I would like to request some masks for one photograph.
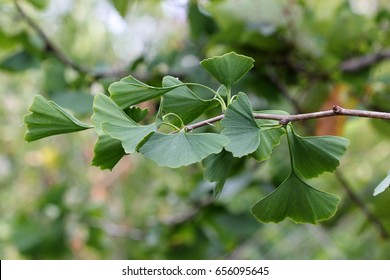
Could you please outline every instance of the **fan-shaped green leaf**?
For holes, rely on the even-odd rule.
[[[112,123],[108,123],[104,122],[106,123],[102,123],[102,127],[103,131],[109,134],[112,138],[120,140],[124,149],[126,153],[133,153],[137,151],[139,143],[143,141],[145,137],[152,133],[156,130],[156,125],[152,124],[143,126],[144,125],[134,125],[131,123],[125,126],[121,125],[117,125]]]
[[[288,217],[297,223],[310,223],[314,224],[320,221],[328,219],[333,216],[336,211],[339,198],[330,194],[315,189],[305,183],[293,172],[290,175],[279,187],[266,197],[255,204],[252,208],[252,213],[259,221],[266,222],[272,222],[277,223]]]
[[[180,117],[185,125],[194,120],[208,110],[220,104],[215,100],[211,99],[209,100],[205,100],[198,97],[195,93],[185,86],[181,86],[172,90],[164,95],[162,99],[161,105],[164,113],[173,113]],[[163,77],[163,87],[171,87],[177,85],[184,84],[176,78],[169,76]]]
[[[259,147],[260,141],[260,134],[261,130],[253,117],[253,113],[251,105],[246,94],[240,92],[236,100],[231,103],[226,110],[224,118],[221,122],[221,124],[224,128],[221,133],[229,139],[229,144],[224,148],[228,151],[232,152],[234,157],[240,157],[252,153]]]
[[[374,193],[373,195],[375,196],[383,192],[388,188],[390,187],[390,172],[389,170],[388,176],[375,188]]]
[[[104,169],[108,169],[112,170],[112,169],[117,163],[125,154],[125,152],[122,146],[122,142],[118,140],[112,138],[106,134],[100,134],[94,148],[94,157],[92,161],[92,165],[97,166],[104,170]]]
[[[259,161],[263,161],[269,159],[271,155],[272,151],[274,147],[280,144],[281,136],[285,135],[285,129],[279,126],[278,128],[279,122],[274,120],[260,119],[256,119],[256,124],[262,128],[262,133],[260,133],[260,144],[254,153],[251,154],[252,157]],[[283,111],[273,110],[266,110],[262,111],[255,112],[258,113],[267,114],[288,115],[288,113]],[[272,127],[273,124],[276,127]]]
[[[47,100],[42,96],[36,95],[30,109],[31,113],[24,116],[24,122],[27,126],[27,130],[24,139],[29,142],[37,140],[46,137],[58,134],[61,134],[79,131],[94,127],[92,126],[81,122],[71,115],[55,103]]]
[[[167,166],[173,168],[189,165],[202,160],[211,154],[216,154],[220,152],[224,146],[228,143],[228,139],[223,135],[212,133],[186,133],[183,131],[173,134],[168,134],[156,133],[151,136],[145,144],[141,147],[140,152],[147,158],[152,160],[161,166]]]
[[[234,158],[232,154],[226,150],[222,150],[219,154],[212,154],[205,158],[202,162],[205,169],[204,176],[206,179],[212,182],[216,181],[217,183],[214,191],[214,195],[217,196],[221,192],[225,182],[228,176],[233,163]]]
[[[201,61],[201,65],[215,78],[222,84],[229,88],[246,74],[253,66],[254,59],[243,55],[236,54],[235,52],[231,52],[221,56],[217,56],[210,58]]]
[[[346,151],[349,141],[345,138],[333,136],[324,136],[302,137],[298,135],[292,130],[289,134],[291,144],[293,163],[295,171],[304,178],[312,178],[317,176],[326,171],[333,172],[339,165],[339,160]]]
[[[95,125],[96,129],[99,134],[103,133],[101,126],[102,122],[106,122],[118,125],[126,126],[130,123],[135,126],[138,124],[128,117],[128,115],[113,101],[108,97],[103,94],[97,94],[95,97],[93,107],[94,113],[91,118]]]
[[[174,89],[175,88],[157,87],[153,87],[139,81],[131,76],[129,76],[124,78],[117,82],[112,83],[109,87],[110,98],[122,108],[125,108],[139,103],[145,101],[158,97]]]

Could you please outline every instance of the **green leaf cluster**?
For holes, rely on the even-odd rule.
[[[314,178],[326,171],[331,172],[337,168],[341,156],[345,153],[348,140],[340,137],[327,136],[317,137],[302,137],[295,133],[291,124],[283,125],[275,120],[255,119],[253,109],[247,95],[242,92],[234,94],[233,87],[253,66],[254,59],[233,52],[204,60],[200,64],[222,85],[218,91],[201,84],[183,82],[172,76],[163,77],[160,87],[151,86],[129,76],[111,84],[108,89],[110,95],[98,94],[94,97],[93,106],[92,125],[83,123],[56,104],[40,96],[36,96],[30,109],[31,113],[25,116],[24,120],[27,126],[25,141],[33,141],[52,135],[79,131],[94,128],[98,136],[95,146],[92,164],[103,169],[112,169],[122,157],[128,154],[139,153],[161,166],[176,168],[200,162],[204,168],[204,177],[211,182],[216,182],[214,194],[218,195],[233,170],[234,164],[239,158],[245,157],[252,158],[260,162],[270,158],[274,148],[279,145],[282,137],[287,136],[290,154],[291,172],[287,179],[270,194],[256,203],[252,208],[253,215],[259,220],[265,222],[279,222],[288,217],[298,223],[315,223],[329,218],[335,213],[339,199],[333,195],[322,192],[306,184],[303,179]],[[193,122],[206,117],[210,112],[214,114],[219,111],[221,129],[211,126],[206,119],[202,126],[207,126],[207,132],[196,132],[190,127]],[[156,116],[150,116],[147,109],[141,109],[138,104],[152,99],[160,107]],[[260,113],[271,115],[287,115],[286,111],[260,111]],[[209,97],[205,99],[203,94],[199,94],[198,89],[208,90]]]

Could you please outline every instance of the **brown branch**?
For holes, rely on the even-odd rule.
[[[381,119],[386,120],[390,120],[390,113],[386,112],[368,111],[364,110],[346,109],[339,106],[335,105],[332,110],[322,111],[310,113],[291,115],[263,114],[265,113],[254,113],[253,116],[256,119],[262,119],[277,120],[280,124],[285,125],[291,122],[322,118],[326,117],[343,116],[363,117],[368,118]],[[222,114],[217,116],[194,124],[186,126],[186,130],[190,131],[197,128],[208,125],[221,120],[224,118],[224,114]]]
[[[390,237],[390,234],[380,220],[367,208],[365,204],[349,185],[345,178],[343,176],[339,171],[336,171],[335,174],[341,185],[344,189],[351,200],[363,213],[366,217],[369,222],[373,224],[380,234],[382,238],[386,239]]]

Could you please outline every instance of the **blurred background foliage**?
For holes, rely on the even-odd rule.
[[[0,0],[0,259],[388,259],[390,255],[390,190],[373,198],[373,189],[386,175],[390,167],[389,122],[363,119],[331,118],[301,123],[297,127],[302,135],[341,135],[351,140],[350,147],[337,172],[311,180],[314,185],[339,195],[343,199],[335,217],[319,225],[297,225],[288,220],[278,224],[260,224],[250,213],[250,206],[266,195],[282,181],[289,169],[287,149],[283,144],[276,148],[270,161],[260,164],[244,159],[240,161],[219,198],[214,200],[212,194],[213,185],[205,181],[200,164],[176,169],[162,168],[138,155],[127,156],[110,172],[90,166],[96,135],[91,131],[53,137],[26,144],[23,139],[25,128],[21,123],[35,94],[41,94],[74,112],[78,117],[87,119],[91,115],[93,94],[106,91],[110,83],[130,74],[148,83],[159,85],[162,76],[170,74],[187,81],[217,85],[199,66],[200,59],[233,51],[255,58],[255,67],[233,90],[248,93],[255,109],[282,109],[292,114],[328,109],[333,105],[390,112],[390,3],[385,0],[277,0],[208,0],[83,0]],[[158,104],[149,102],[143,105],[153,113]]]

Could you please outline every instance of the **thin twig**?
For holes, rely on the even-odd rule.
[[[285,125],[291,122],[322,118],[326,117],[343,116],[349,116],[371,118],[387,120],[390,120],[390,113],[386,112],[368,111],[364,110],[346,109],[339,106],[335,105],[332,110],[322,111],[310,113],[303,114],[289,115],[267,114],[261,113],[254,113],[253,116],[256,119],[264,119],[277,120],[281,124]],[[186,130],[189,131],[221,120],[224,118],[224,114],[222,114],[217,116],[194,124],[186,126]]]
[[[336,171],[335,174],[341,185],[344,189],[349,197],[353,202],[363,213],[366,217],[369,222],[373,224],[380,234],[382,238],[386,239],[390,237],[390,235],[383,224],[382,223],[366,206],[364,202],[355,193],[341,173],[338,171]]]

